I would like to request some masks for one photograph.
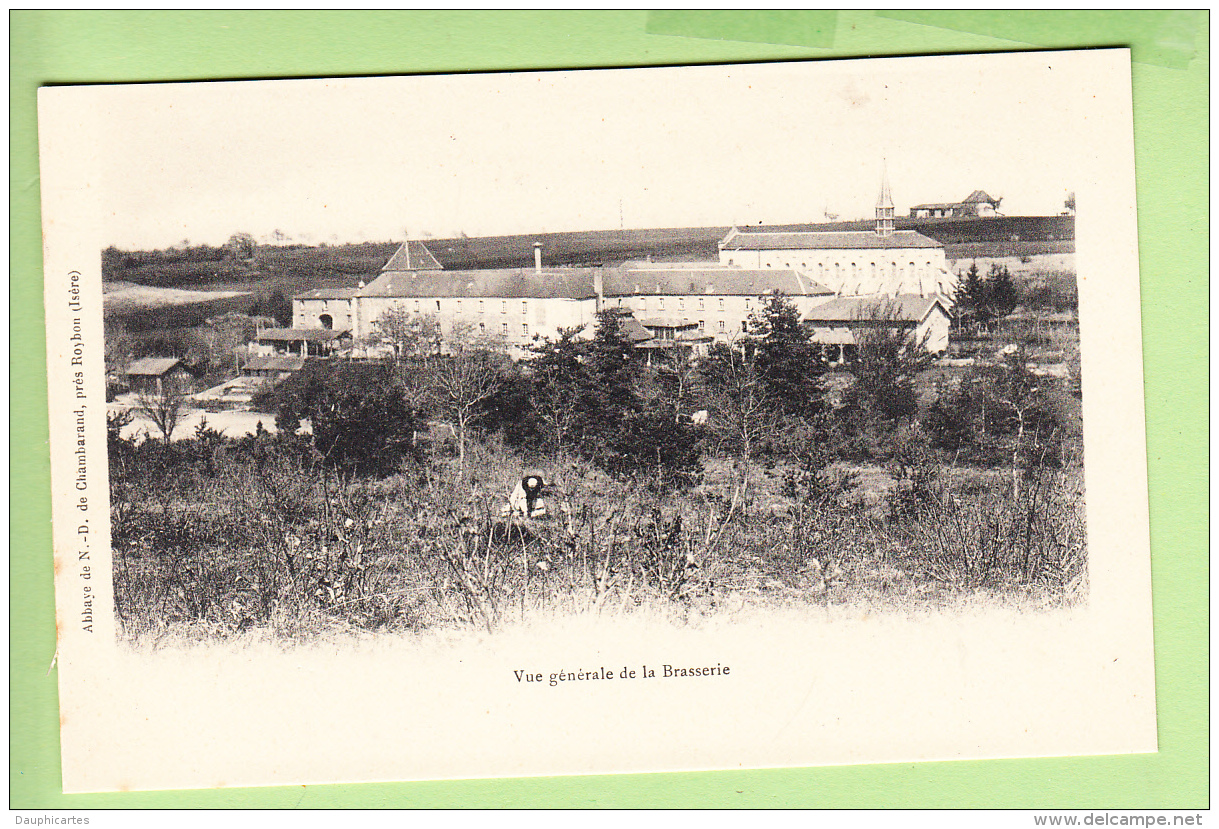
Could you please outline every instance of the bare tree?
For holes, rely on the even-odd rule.
[[[703,395],[709,414],[708,427],[723,449],[733,454],[736,473],[734,500],[743,499],[747,491],[753,456],[764,438],[775,433],[778,427],[778,403],[769,391],[756,361],[756,353],[717,343],[699,368]]]
[[[444,343],[444,353],[426,361],[426,387],[432,408],[446,416],[453,424],[458,450],[458,475],[464,477],[466,443],[470,428],[486,415],[485,403],[503,387],[506,356],[494,349],[492,341],[471,337],[467,330],[455,329]]]
[[[137,412],[151,420],[161,434],[165,443],[169,443],[173,433],[185,415],[188,392],[187,382],[172,375],[158,378],[155,389],[146,389],[139,393]]]

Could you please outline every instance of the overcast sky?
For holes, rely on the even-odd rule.
[[[100,109],[98,142],[107,242],[126,249],[161,247],[180,242],[219,244],[239,230],[265,240],[277,229],[291,240],[311,243],[575,230],[823,221],[827,211],[846,219],[872,216],[884,161],[899,216],[916,203],[961,200],[976,188],[1003,198],[1001,212],[1010,215],[1056,215],[1086,165],[1096,120],[1092,84],[1074,52],[1013,55],[819,62],[717,67],[302,81],[152,85],[92,88]]]

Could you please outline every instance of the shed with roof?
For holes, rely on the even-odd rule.
[[[848,353],[845,347],[856,345],[856,331],[867,328],[882,328],[908,330],[910,342],[921,344],[929,353],[941,353],[947,348],[949,327],[951,319],[949,307],[940,297],[900,294],[892,297],[839,297],[815,309],[802,323],[814,343],[827,347],[832,356],[835,346],[843,353]]]
[[[180,359],[171,357],[146,357],[132,362],[124,373],[131,390],[138,393],[151,393],[160,395],[169,388],[185,389],[190,384],[191,376]]]

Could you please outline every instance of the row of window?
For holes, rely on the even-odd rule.
[[[849,263],[849,278],[856,279],[865,275],[870,267],[870,274],[872,279],[883,278],[887,276],[891,278],[910,276],[915,276],[917,266],[916,262],[909,262],[907,266],[900,266],[895,260],[887,264],[871,262],[866,265],[858,265],[854,262]],[[817,263],[816,274],[818,279],[832,278],[836,280],[840,280],[847,276],[846,266],[836,262],[832,267],[832,273],[830,266],[823,263]],[[924,273],[929,272],[933,266],[930,260],[924,263]],[[785,262],[782,267],[793,268],[792,262]],[[808,268],[807,262],[801,262],[799,267]],[[773,263],[767,262],[766,267],[771,268]]]
[[[677,297],[676,302],[676,310],[681,311],[687,310],[685,297]],[[638,297],[639,306],[641,311],[646,311],[648,308],[648,297]],[[657,302],[657,310],[662,311],[666,310],[665,297],[661,296],[656,298]],[[706,311],[705,297],[696,298],[697,306],[696,310],[701,311]],[[725,311],[725,299],[721,297],[718,300],[718,311]],[[746,310],[752,308],[752,297],[744,297]]]
[[[529,337],[530,333],[528,324],[521,323],[521,333],[522,337]],[[503,322],[501,325],[501,333],[506,336],[510,333],[509,323]],[[705,333],[706,327],[706,321],[700,319],[698,322],[698,330]],[[718,320],[718,330],[721,332],[726,332],[726,324],[724,320]],[[480,332],[487,332],[487,326],[485,322],[479,322],[479,328]],[[741,320],[741,331],[747,331],[747,320]]]
[[[477,310],[479,314],[486,313],[485,301],[481,299],[477,301]],[[528,315],[528,301],[521,301],[521,307],[520,312],[522,316]],[[506,300],[501,300],[500,314],[507,314],[509,302]],[[456,298],[456,313],[463,313],[463,300]],[[416,299],[414,302],[414,311],[419,314],[422,310],[421,300]],[[441,299],[435,299],[435,309],[437,312],[441,311]]]

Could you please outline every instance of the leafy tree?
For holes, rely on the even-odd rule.
[[[280,327],[290,327],[293,320],[293,308],[291,300],[285,295],[282,289],[277,288],[258,298],[250,311],[250,316],[264,316],[273,318]]]
[[[807,416],[819,411],[821,400],[819,381],[826,368],[801,324],[798,310],[792,302],[780,293],[768,296],[759,310],[751,313],[747,327],[754,340],[752,345],[756,350],[756,368],[770,393],[788,415]]]
[[[561,330],[557,340],[542,339],[532,348],[533,356],[524,364],[530,380],[532,408],[538,423],[540,444],[561,452],[580,444],[584,427],[589,417],[589,404],[593,399],[594,377],[585,364],[586,344],[577,339],[580,328]]]
[[[700,436],[690,425],[679,422],[673,407],[661,406],[640,412],[626,423],[614,447],[615,451],[609,458],[608,466],[611,471],[621,474],[643,476],[656,489],[661,490],[674,486],[686,486],[694,482],[700,469]]]
[[[402,360],[411,358],[425,360],[441,353],[443,342],[442,328],[434,315],[410,312],[399,302],[384,311],[373,323],[375,333],[372,339],[376,342],[386,343],[393,347],[395,359]]]
[[[965,274],[964,279],[960,281],[954,297],[959,319],[968,323],[980,323],[985,325],[989,322],[988,311],[988,292],[985,279],[980,272],[976,262],[973,262]]]
[[[986,302],[988,309],[988,314],[991,319],[997,319],[1010,315],[1015,309],[1019,299],[1017,290],[1007,267],[995,263],[991,268],[986,281]]]
[[[1076,210],[1076,202],[1075,193],[1071,191],[1064,201],[1064,208],[1072,215],[1074,215]]]
[[[917,413],[918,403],[915,381],[919,372],[926,367],[931,358],[923,342],[914,340],[912,331],[894,301],[886,300],[861,313],[859,322],[851,328],[856,344],[856,357],[850,368],[854,381],[844,394],[844,405],[841,411],[848,434],[855,440],[858,451],[865,455],[886,454],[888,439],[899,426],[912,420]]]
[[[987,463],[1002,463],[1012,466],[1014,481],[1019,481],[1018,470],[1060,466],[1065,462],[1064,453],[1071,438],[1078,437],[1078,414],[1061,382],[1053,378],[1034,375],[1027,367],[1027,353],[1014,347],[1001,364],[973,368],[956,388],[944,392],[928,412],[925,425],[935,445],[959,456],[963,453],[971,460]]]
[[[226,257],[234,259],[245,260],[254,259],[256,250],[256,243],[254,238],[251,234],[244,232],[238,232],[231,235],[224,247]]]
[[[298,433],[302,420],[309,419],[312,433],[310,440],[318,455],[325,464],[353,474],[387,474],[394,471],[402,459],[413,456],[412,436],[417,424],[416,415],[406,404],[398,377],[391,367],[375,363],[317,360],[309,360],[304,368],[268,391],[256,396],[254,403],[260,410],[277,412],[276,422],[282,434]]]

